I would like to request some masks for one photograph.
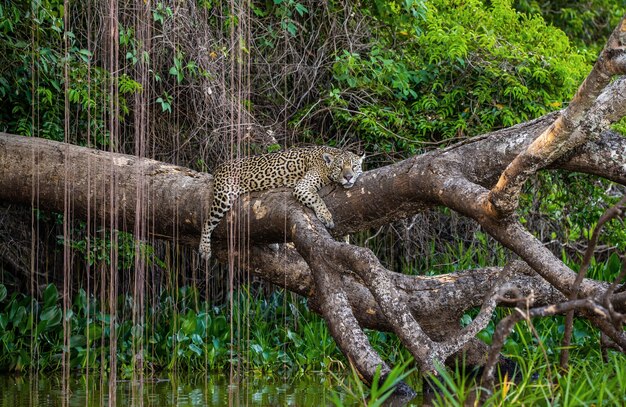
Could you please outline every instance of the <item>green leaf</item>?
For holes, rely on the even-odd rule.
[[[612,253],[609,258],[607,264],[607,269],[608,273],[607,278],[612,278],[610,277],[615,276],[620,273],[622,262],[618,254],[616,253]],[[0,291],[0,301],[2,297]],[[1,292],[1,287],[0,290]]]
[[[190,335],[195,332],[196,326],[196,322],[195,317],[193,317],[187,319],[183,321],[181,328],[184,333],[188,335]]]
[[[44,302],[44,308],[48,308],[57,303],[59,297],[58,296],[58,291],[55,285],[51,284],[49,284],[45,289],[43,294]]]
[[[298,3],[295,5],[295,9],[297,13],[301,16],[302,16],[306,13],[308,13],[308,9],[303,5],[301,3]]]
[[[195,353],[199,356],[203,355],[202,354],[202,350],[196,345],[192,343],[192,344],[189,345],[189,349]]]
[[[61,92],[61,87],[60,83],[56,80],[50,80],[50,83],[54,88],[57,92]]]
[[[86,291],[83,288],[79,289],[78,294],[76,297],[74,301],[74,305],[80,310],[81,310],[83,314],[86,314],[88,305],[88,301]]]
[[[86,337],[82,335],[74,335],[70,337],[70,348],[82,347],[86,345]]]
[[[62,313],[60,308],[56,306],[44,310],[39,319],[42,321],[47,321],[47,328],[51,328],[57,325],[59,325],[62,319]]]
[[[14,326],[18,326],[26,315],[26,311],[24,307],[22,306],[17,306],[11,316],[12,321],[14,325]],[[13,308],[12,306],[12,310],[13,312]]]
[[[7,296],[7,289],[5,285],[1,284],[0,285],[0,302],[2,302]]]
[[[90,324],[87,330],[87,335],[88,337],[90,342],[91,342],[96,339],[100,339],[102,335],[102,328],[98,325],[94,324]]]
[[[203,341],[200,335],[194,333],[194,334],[191,335],[191,341],[197,345],[203,345]]]
[[[288,338],[293,341],[296,347],[298,347],[302,346],[303,342],[300,336],[296,333],[290,330],[288,330],[287,335]]]
[[[36,327],[35,334],[36,336],[44,332],[47,326],[48,322],[47,320],[43,320],[39,322]]]

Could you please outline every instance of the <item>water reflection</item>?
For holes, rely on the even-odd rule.
[[[318,406],[331,405],[332,390],[323,375],[310,375],[294,380],[284,380],[259,377],[242,377],[236,380],[229,380],[228,376],[219,374],[204,376],[165,376],[158,378],[147,378],[142,381],[134,380],[121,380],[111,381],[99,374],[91,373],[78,376],[71,376],[64,381],[63,375],[0,376],[0,407],[49,406],[74,407],[118,405],[126,407],[137,406],[235,406],[243,405],[270,406],[284,405],[303,406],[313,405]]]

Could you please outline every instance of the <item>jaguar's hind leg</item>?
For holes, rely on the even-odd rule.
[[[235,185],[230,185],[228,188],[214,191],[214,196],[209,213],[209,216],[203,227],[199,248],[200,256],[207,261],[211,256],[211,235],[216,226],[217,226],[225,214],[232,206],[239,193],[239,188]],[[214,185],[218,185],[217,181]]]

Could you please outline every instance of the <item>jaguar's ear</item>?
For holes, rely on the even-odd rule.
[[[329,168],[332,164],[334,160],[334,158],[331,154],[327,153],[323,153],[322,156],[322,157]]]
[[[364,153],[360,158],[360,164],[362,164],[366,156],[366,153]]]

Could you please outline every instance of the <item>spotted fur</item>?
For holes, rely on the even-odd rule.
[[[333,182],[340,184],[345,188],[351,188],[362,172],[362,163],[364,156],[360,157],[350,152],[325,146],[294,148],[279,152],[259,155],[227,162],[218,167],[214,174],[214,197],[210,210],[209,217],[203,227],[199,252],[205,260],[211,257],[210,239],[212,232],[240,194],[250,192],[283,187],[292,187],[294,195],[300,202],[313,210],[320,221],[328,228],[334,228],[332,215],[318,193],[319,189]]]

